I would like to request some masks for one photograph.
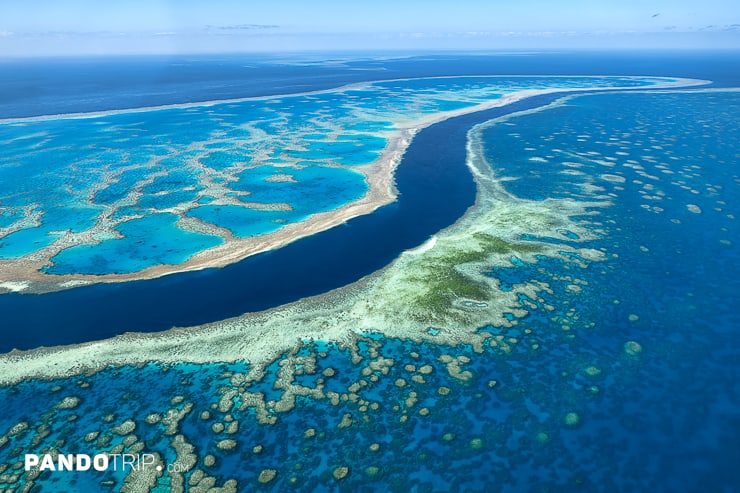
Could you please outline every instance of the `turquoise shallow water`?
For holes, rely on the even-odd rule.
[[[205,221],[216,222],[232,231],[238,237],[244,237],[255,236],[275,231],[280,228],[282,223],[286,222],[291,213],[276,211],[261,211],[252,209],[245,211],[242,207],[233,205],[215,206],[206,205],[197,209],[191,213],[192,216]]]
[[[487,158],[513,194],[537,201],[549,197],[608,200],[580,219],[596,236],[584,245],[604,253],[603,260],[574,263],[567,257],[540,257],[535,265],[513,257],[510,265],[485,270],[505,286],[533,279],[547,283],[552,291],[519,300],[529,313],[513,328],[481,328],[491,333],[479,354],[465,344],[454,347],[373,336],[357,343],[362,362],[353,364],[350,352],[329,344],[307,343],[269,367],[262,381],[245,383],[241,377],[250,367],[245,363],[111,369],[92,375],[0,388],[0,397],[7,412],[0,415],[0,434],[22,420],[30,425],[0,446],[0,464],[12,465],[25,452],[53,445],[61,450],[77,451],[87,432],[98,431],[111,442],[88,441],[84,451],[109,450],[126,439],[112,429],[130,418],[136,423],[135,438],[170,461],[175,461],[174,438],[163,424],[146,424],[147,415],[192,407],[177,424],[201,461],[196,465],[221,485],[234,478],[241,490],[357,491],[363,488],[388,491],[736,491],[740,435],[740,353],[736,333],[740,323],[734,301],[739,290],[737,232],[738,199],[737,148],[739,93],[665,93],[580,96],[557,108],[513,119],[483,131]],[[125,477],[122,473],[43,474],[37,482],[45,490],[85,491],[112,480],[117,491]],[[275,404],[286,392],[276,381],[284,368],[292,368],[291,382],[307,390],[322,386],[326,399],[297,396],[294,409],[280,413]],[[261,393],[274,424],[257,424],[258,405],[244,405],[247,393]],[[578,239],[572,232],[552,231],[550,235],[522,239],[566,246]],[[445,355],[458,357],[470,378],[454,378],[445,363]],[[393,359],[393,366],[362,371],[377,355]],[[54,404],[71,395],[82,399],[75,409],[53,409]],[[261,470],[275,469],[275,478],[264,487],[257,481]],[[25,481],[9,469],[0,473],[0,481]],[[233,450],[218,449],[217,444],[228,437],[237,440]],[[238,432],[213,431],[238,420]],[[166,491],[172,476],[159,478],[157,491]],[[345,479],[335,479],[334,470],[349,467]],[[203,458],[210,453],[216,461],[207,467]],[[341,396],[333,404],[329,392]]]
[[[360,198],[366,190],[361,181],[358,183],[358,173],[351,170],[336,168],[312,168],[298,169],[266,167],[254,170],[246,170],[238,175],[239,181],[233,185],[235,190],[247,190],[251,193],[243,199],[267,204],[278,202],[286,203],[290,205],[294,214],[309,214],[313,212],[324,212],[334,209],[337,203],[346,203]],[[272,177],[288,175],[289,181],[271,182],[267,181]]]
[[[47,246],[53,242],[59,235],[49,233],[39,238],[39,231],[30,231],[26,229],[15,232],[8,235],[3,239],[3,249],[0,253],[0,258],[5,259],[15,259],[29,254]]]
[[[79,273],[86,274],[135,272],[154,265],[182,263],[195,253],[223,243],[222,238],[183,230],[175,226],[179,218],[173,214],[164,213],[151,215],[138,219],[133,219],[120,224],[116,230],[122,238],[104,239],[101,243],[94,245],[81,245],[67,249],[52,258],[54,266],[44,271],[54,274],[66,274]],[[158,240],[150,241],[156,231]]]

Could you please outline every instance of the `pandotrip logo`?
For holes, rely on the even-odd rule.
[[[37,467],[39,471],[66,472],[75,471],[79,472],[90,471],[130,471],[155,470],[159,472],[166,470],[170,472],[186,472],[190,469],[186,465],[175,463],[165,465],[153,454],[109,454],[105,453],[92,455],[86,454],[60,454],[26,454],[24,462],[25,471],[29,471]]]

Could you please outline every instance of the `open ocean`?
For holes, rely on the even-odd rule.
[[[504,290],[534,279],[549,286],[539,299],[520,297],[529,314],[511,328],[482,328],[494,334],[480,352],[465,344],[452,346],[367,335],[359,344],[360,355],[370,362],[379,354],[395,363],[382,368],[359,365],[353,355],[331,343],[307,342],[269,367],[261,380],[244,384],[248,363],[160,365],[156,361],[49,381],[31,380],[0,388],[0,491],[42,491],[168,491],[182,482],[189,488],[219,486],[240,491],[628,491],[740,492],[740,321],[736,301],[740,288],[737,218],[740,214],[740,92],[726,89],[740,87],[740,54],[727,52],[699,53],[458,55],[359,60],[339,55],[330,63],[316,59],[278,59],[247,56],[0,61],[0,119],[129,108],[310,91],[363,81],[450,75],[636,75],[701,78],[714,84],[688,89],[548,96],[448,120],[418,132],[395,174],[399,201],[332,229],[226,267],[119,284],[100,284],[42,295],[0,294],[0,347],[4,350],[96,340],[128,331],[153,331],[214,321],[283,304],[349,284],[377,270],[459,218],[475,201],[476,187],[466,163],[466,146],[474,135],[506,192],[527,202],[554,199],[610,203],[573,220],[595,236],[581,247],[602,253],[600,260],[541,257],[533,264],[512,256],[510,265],[485,270]],[[134,486],[124,471],[50,473],[30,479],[22,467],[23,454],[49,451],[157,453],[165,463],[188,462],[188,472],[161,475],[146,486]],[[286,360],[297,361],[294,382],[338,398],[297,395],[292,410],[273,410],[286,391],[278,383]],[[560,230],[560,237],[521,236],[523,242],[570,245],[576,234]],[[452,357],[471,374],[465,378],[449,368]],[[245,399],[259,393],[268,410]],[[505,354],[500,341],[512,341]],[[530,111],[559,100],[542,111]]]

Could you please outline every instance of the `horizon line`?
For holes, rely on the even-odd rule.
[[[26,59],[61,58],[97,58],[152,57],[227,56],[262,55],[271,56],[292,56],[324,54],[349,56],[356,55],[374,56],[389,55],[400,56],[427,55],[438,56],[453,54],[487,55],[492,56],[582,53],[654,53],[705,52],[740,53],[740,47],[735,46],[719,47],[693,47],[679,46],[677,47],[579,47],[557,48],[510,48],[506,49],[446,48],[423,49],[419,48],[385,48],[381,49],[363,48],[356,48],[341,50],[317,48],[310,48],[299,50],[272,50],[208,51],[143,53],[132,52],[100,53],[16,54],[0,54],[0,61]]]

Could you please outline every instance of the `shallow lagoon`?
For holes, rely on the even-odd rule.
[[[173,214],[159,213],[121,223],[116,230],[120,237],[105,239],[95,245],[81,245],[64,250],[53,258],[54,265],[45,271],[54,274],[70,274],[74,273],[91,274],[126,273],[142,270],[153,265],[181,263],[195,253],[222,243],[223,239],[217,236],[206,235],[180,229],[176,225],[179,218]],[[153,242],[152,235],[156,238]]]

